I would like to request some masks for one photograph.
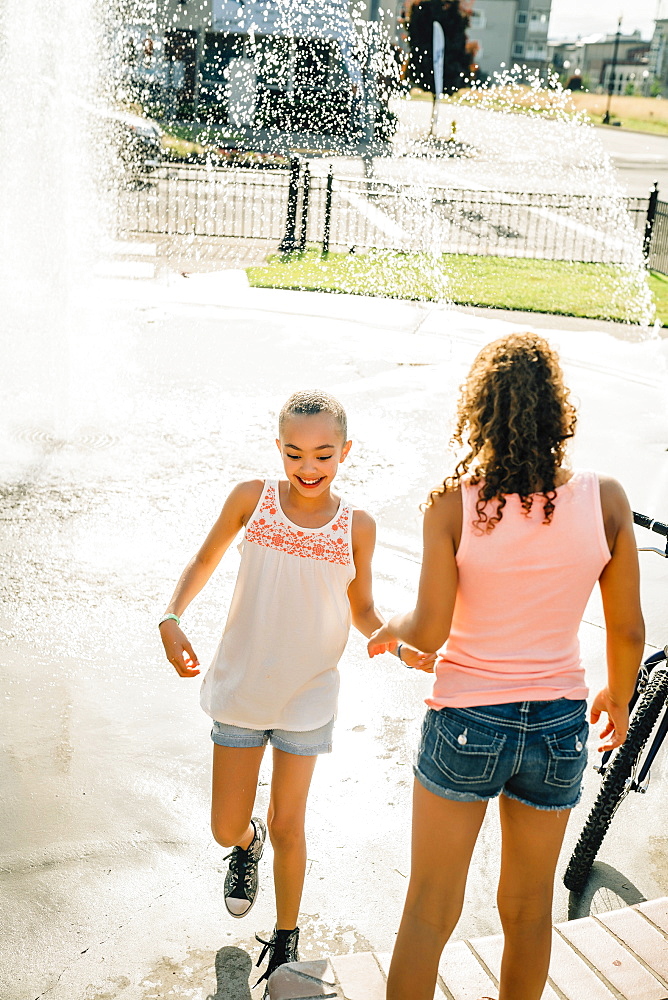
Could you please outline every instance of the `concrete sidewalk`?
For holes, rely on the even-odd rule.
[[[0,908],[4,917],[0,956],[1,1000],[156,1000],[251,1000],[259,944],[276,922],[270,849],[260,874],[261,892],[249,920],[230,918],[221,899],[226,853],[212,842],[209,826],[210,727],[199,706],[199,685],[182,683],[165,661],[154,624],[182,567],[197,548],[235,481],[278,472],[274,417],[294,388],[316,384],[336,394],[348,408],[354,447],[341,471],[340,490],[374,515],[380,528],[374,561],[376,602],[387,614],[412,606],[420,567],[420,503],[450,467],[449,434],[459,386],[480,346],[519,325],[521,319],[385,299],[249,288],[242,270],[136,279],[149,265],[160,271],[160,247],[143,245],[125,279],[98,279],[82,298],[94,328],[53,343],[53,365],[37,367],[29,335],[13,344],[2,399],[2,464],[0,574],[6,583],[0,608],[3,649],[1,710]],[[302,957],[391,952],[405,894],[409,862],[412,762],[430,682],[387,657],[369,660],[362,635],[353,634],[341,663],[341,692],[334,753],[318,761],[307,812],[309,868],[300,918]],[[635,508],[663,519],[668,508],[668,418],[665,377],[668,340],[625,341],[622,330],[572,329],[556,319],[546,334],[559,350],[581,416],[572,459],[577,468],[601,468],[625,483]],[[649,793],[623,802],[600,852],[595,908],[613,909],[668,895],[667,779],[659,760]],[[475,942],[501,932],[491,892],[500,865],[498,806],[491,804],[473,857],[459,935]],[[189,611],[186,625],[202,664],[213,656],[234,584],[237,553],[231,548],[213,581]],[[650,649],[666,642],[668,560],[642,556],[643,606]],[[601,606],[592,599],[579,634],[591,688],[600,687],[605,673]],[[599,786],[591,769],[566,834],[563,857],[568,858]],[[262,767],[255,811],[263,816],[270,793],[270,759]],[[556,883],[554,920],[567,919],[570,899],[562,884]],[[588,917],[594,908],[587,899],[572,917]],[[61,383],[77,391],[53,398],[53,386]],[[67,410],[72,431],[52,417]],[[470,1000],[497,992],[472,988]]]
[[[632,907],[555,925],[549,979],[541,1000],[655,1000],[666,1000],[668,996],[668,896]],[[270,1000],[323,1000],[328,997],[343,1000],[384,1000],[390,955],[366,952],[279,967],[269,981]],[[476,1000],[496,993],[503,942],[501,935],[451,942],[446,946],[441,959],[435,1000]]]

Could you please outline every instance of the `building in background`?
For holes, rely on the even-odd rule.
[[[543,74],[547,72],[549,61],[547,41],[551,6],[551,0],[467,0],[461,4],[470,14],[471,19],[467,35],[477,68],[477,77],[483,81],[491,78],[516,64]],[[398,38],[405,47],[408,41],[406,27],[411,10],[421,0],[405,0],[398,7]]]
[[[361,115],[366,66],[361,34],[356,28],[350,15],[347,0],[322,0],[311,8],[301,3],[281,4],[265,1],[240,4],[232,0],[213,0],[211,29],[205,32],[201,65],[200,110],[207,109],[212,119],[221,111],[229,124],[276,128],[280,130],[334,133],[362,127]]]
[[[607,92],[613,71],[613,65],[616,37],[615,33],[607,35],[592,36],[574,41],[562,42],[549,46],[553,68],[567,84],[572,79],[581,79],[583,87],[594,92]],[[650,42],[642,39],[641,32],[637,30],[630,34],[620,33],[613,83],[613,93],[622,94],[632,91],[639,94],[646,94],[651,84],[652,74],[649,64]]]
[[[647,50],[645,50],[644,58],[627,62],[622,62],[618,60],[614,66],[612,62],[606,63],[603,72],[601,85],[603,92],[616,95],[643,96],[649,96],[651,83],[650,72],[648,67]]]
[[[479,77],[484,80],[491,78],[516,64],[545,75],[549,64],[547,41],[552,0],[475,0],[469,32],[469,39],[478,43],[477,61],[479,66]]]
[[[206,0],[159,0],[156,22],[123,23],[121,43],[126,78],[132,92],[154,113],[235,128],[343,134],[388,130],[387,97],[399,77],[399,66],[389,41],[396,23],[395,9],[373,0],[322,0],[308,4],[300,0]]]
[[[668,19],[656,19],[648,57],[648,67],[650,74],[654,93],[663,96],[668,96]]]

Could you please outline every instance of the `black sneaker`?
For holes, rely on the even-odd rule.
[[[272,973],[280,966],[284,964],[299,961],[298,953],[299,927],[289,930],[279,930],[275,929],[269,942],[256,935],[256,939],[264,945],[255,967],[260,966],[269,951],[269,961],[267,967],[255,986],[259,985],[263,980],[268,980]]]
[[[246,915],[254,904],[258,890],[258,880],[257,867],[263,851],[267,828],[261,819],[253,816],[252,823],[255,829],[255,836],[246,850],[236,845],[224,860],[230,859],[224,885],[224,899],[227,910],[233,916],[238,918]]]

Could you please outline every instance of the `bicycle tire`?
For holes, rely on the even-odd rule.
[[[563,878],[564,885],[571,891],[580,892],[587,881],[591,868],[618,806],[626,790],[626,782],[633,772],[636,762],[649,738],[668,696],[668,670],[663,669],[658,671],[652,676],[631,720],[626,740],[619,749],[606,770],[600,789],[572,854]]]

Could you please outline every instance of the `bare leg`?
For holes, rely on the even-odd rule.
[[[247,849],[254,837],[254,828],[250,822],[256,793],[259,771],[265,747],[248,748],[224,747],[214,743],[213,755],[211,827],[214,838],[222,847],[238,846]]]
[[[268,830],[274,851],[274,878],[277,913],[276,929],[291,930],[297,926],[306,866],[305,814],[307,798],[317,756],[299,756],[274,748],[271,794],[267,820]]]
[[[502,795],[500,799],[500,811],[502,834],[502,851],[501,872],[498,890],[498,907],[505,939],[501,970],[499,1000],[540,1000],[547,978],[551,948],[552,922],[551,918],[554,874],[568,819],[571,810],[548,811],[537,809]]]
[[[440,955],[461,914],[468,869],[475,844],[486,810],[487,802],[458,802],[442,798],[430,792],[416,781],[414,787],[411,872],[405,905],[388,976],[387,1000],[433,1000]]]

